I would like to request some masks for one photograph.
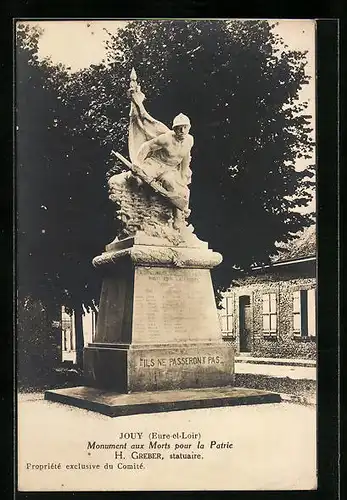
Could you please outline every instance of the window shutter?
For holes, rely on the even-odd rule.
[[[300,313],[300,291],[296,291],[294,292],[293,293],[293,313]]]
[[[263,294],[263,314],[266,314],[270,312],[270,295],[268,294]]]
[[[316,291],[315,289],[312,289],[308,290],[307,302],[308,316],[308,335],[311,336],[315,337],[316,335]]]
[[[268,315],[263,315],[263,330],[265,331],[269,331],[270,329],[270,316]]]
[[[276,313],[277,311],[277,298],[275,293],[271,293],[270,296],[270,312],[272,313]]]
[[[233,297],[228,296],[222,298],[221,304],[223,308],[218,312],[219,317],[223,336],[227,337],[233,330]]]
[[[270,331],[272,332],[276,332],[277,328],[277,316],[276,314],[272,314],[270,317]]]
[[[293,329],[296,334],[301,333],[301,295],[300,291],[294,291],[293,294]]]

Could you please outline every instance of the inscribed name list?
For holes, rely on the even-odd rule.
[[[193,269],[149,268],[137,268],[135,276],[135,289],[133,327],[133,338],[136,342],[147,343],[162,343],[184,341],[215,341],[220,339],[220,329],[209,270]]]

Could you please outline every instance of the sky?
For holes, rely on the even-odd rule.
[[[62,63],[74,71],[85,68],[92,64],[99,64],[106,56],[106,49],[104,43],[108,36],[105,30],[114,33],[120,28],[126,26],[127,20],[45,20],[43,21],[25,21],[30,24],[38,26],[44,30],[39,42],[39,58],[50,57],[53,63]],[[307,60],[306,73],[311,76],[310,83],[301,90],[300,99],[308,102],[307,114],[312,115],[313,129],[315,122],[315,22],[311,20],[298,20],[275,19],[270,20],[279,24],[273,30],[281,36],[290,50],[307,51]],[[306,212],[314,209],[315,199],[309,206],[302,210]],[[297,169],[299,170],[306,165],[298,162]]]
[[[62,62],[75,71],[99,62],[105,57],[106,53],[104,42],[107,37],[105,29],[112,33],[116,32],[118,28],[126,26],[127,21],[117,20],[111,21],[105,20],[78,20],[68,21],[26,21],[31,24],[40,26],[44,31],[39,44],[39,54],[40,58],[51,57],[53,62]],[[276,33],[280,34],[290,49],[299,50],[308,50],[308,64],[306,68],[307,73],[312,76],[315,74],[315,22],[311,20],[278,20],[274,20],[279,25],[274,29]],[[305,91],[310,98],[313,85],[308,85]]]

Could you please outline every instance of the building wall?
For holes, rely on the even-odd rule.
[[[285,357],[314,358],[316,354],[315,313],[315,278],[308,277],[304,278],[295,278],[279,281],[275,279],[260,280],[255,282],[245,280],[243,285],[233,287],[224,294],[224,305],[228,299],[228,312],[232,311],[233,316],[229,322],[232,326],[231,331],[223,332],[223,336],[226,342],[231,342],[238,354],[240,353],[240,297],[249,295],[250,303],[250,354],[257,357]],[[304,338],[300,331],[294,329],[294,307],[293,292],[308,291],[309,301],[307,312],[307,321],[309,329],[309,335]],[[275,294],[276,300],[276,332],[264,332],[263,323],[263,298],[264,294]],[[221,317],[225,316],[227,310],[223,309],[219,312]],[[227,322],[221,318],[222,330]]]

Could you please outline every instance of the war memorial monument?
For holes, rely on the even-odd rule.
[[[143,103],[145,97],[138,82],[136,72],[132,69],[128,94],[130,101],[130,119],[128,136],[129,160],[118,153],[114,152],[126,168],[124,172],[112,176],[109,180],[109,197],[115,206],[115,213],[121,228],[115,240],[107,245],[104,252],[93,259],[93,265],[101,270],[103,277],[95,340],[84,348],[84,386],[46,391],[44,398],[97,411],[112,416],[146,412],[281,401],[279,395],[263,391],[234,387],[234,350],[222,338],[212,284],[210,270],[222,262],[222,255],[209,248],[208,243],[200,240],[188,220],[190,214],[189,199],[192,171],[190,167],[194,139],[190,132],[190,119],[181,112],[173,119],[172,130],[148,114]]]

